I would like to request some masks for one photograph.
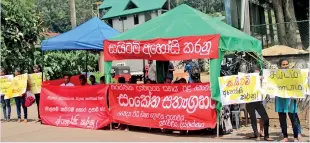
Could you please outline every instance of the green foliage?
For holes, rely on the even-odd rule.
[[[32,57],[35,56],[35,46],[36,42],[40,40],[40,34],[39,34],[42,30],[39,17],[34,10],[36,6],[35,5],[33,0],[26,1],[24,0],[2,0],[1,3],[1,51],[0,49],[1,55],[1,65],[8,73],[12,73],[17,67],[21,68],[23,70],[27,70],[29,66],[27,65],[33,65],[34,61]]]
[[[88,54],[87,67],[87,71],[92,72],[97,71],[98,64],[99,54],[98,52],[84,51],[49,51],[51,52],[47,52],[44,56],[44,73],[46,77],[48,80],[53,79],[57,79],[62,78],[64,74],[68,74],[74,75],[81,74],[81,72],[86,71],[86,54]]]
[[[49,31],[62,33],[67,31],[71,29],[69,1],[67,0],[36,0],[37,8],[37,10],[40,14],[43,20],[43,24]],[[77,25],[79,25],[90,19],[92,16],[92,5],[93,3],[99,1],[97,0],[75,0],[76,7],[76,11]]]

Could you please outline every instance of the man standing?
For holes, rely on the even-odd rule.
[[[1,95],[1,102],[3,110],[4,118],[4,120],[8,122],[10,121],[11,109],[10,103],[10,99],[4,99],[4,95],[5,96],[3,92]],[[0,71],[0,76],[5,76],[5,72],[3,68],[1,68]]]
[[[152,83],[156,83],[156,78],[157,80],[156,75],[156,64],[154,64],[152,60],[149,60],[148,63],[149,63],[148,78],[149,79],[150,79]]]
[[[97,83],[94,75],[90,75],[89,79],[91,83],[91,85],[97,85],[99,83]]]
[[[80,75],[79,78],[81,86],[83,86],[87,85],[87,80],[85,75]]]
[[[257,141],[260,140],[260,134],[258,133],[257,124],[256,112],[260,115],[262,120],[263,120],[264,130],[264,140],[267,141],[272,141],[274,140],[269,137],[269,118],[264,106],[264,101],[258,101],[256,102],[246,103],[246,108],[250,116],[252,128],[254,132],[254,136],[250,136],[249,138],[256,138]],[[259,73],[260,71],[258,66],[254,66],[252,70],[252,73]]]
[[[199,81],[200,81],[200,71],[198,63],[191,60],[187,60],[189,61],[186,61],[186,63],[185,67],[184,72],[188,72],[188,77],[189,75],[188,81],[189,83],[193,83]],[[194,78],[195,80],[195,81],[193,80]]]
[[[64,77],[64,83],[59,86],[74,86],[74,84],[70,83],[70,78],[72,77],[68,74],[65,74]]]
[[[174,66],[172,62],[169,62],[168,70],[167,77],[168,78],[170,78],[170,80],[173,80],[174,76],[173,78],[173,73],[175,69],[174,70]]]

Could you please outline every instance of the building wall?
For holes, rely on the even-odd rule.
[[[138,25],[145,23],[145,13],[139,13],[138,16],[139,20],[139,24],[135,25],[134,22],[134,15],[128,15],[126,20],[123,20],[123,23],[120,19],[119,21],[119,17],[116,17],[112,19],[113,24],[113,28],[121,32],[124,32]],[[129,66],[132,72],[133,71],[143,71],[143,60],[120,60],[118,61],[114,61],[113,60],[112,65],[115,66],[120,63],[125,63],[125,66]],[[101,61],[100,59],[99,66],[100,72],[102,72],[104,71],[104,67],[103,54],[101,54],[100,57]],[[151,17],[152,19],[162,14],[162,10],[158,10],[156,11],[152,11],[151,13]],[[124,25],[124,30],[123,28]],[[146,63],[147,65],[147,60]]]
[[[145,22],[145,15],[144,13],[140,13],[138,14],[139,22],[139,23],[135,25],[134,22],[134,15],[127,15],[126,17],[127,19],[122,21],[118,19],[120,18],[118,17],[113,18],[112,23],[113,21],[113,28],[121,32],[124,32],[140,24],[146,23]],[[162,14],[161,10],[156,10],[158,11],[152,11],[151,13],[151,17],[152,19]]]

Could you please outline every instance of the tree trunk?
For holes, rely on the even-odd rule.
[[[275,44],[274,37],[274,32],[272,18],[271,12],[271,8],[268,8],[268,17],[269,29],[270,35],[269,33],[270,37],[271,45],[274,45]]]
[[[70,12],[71,23],[72,29],[76,27],[76,17],[75,4],[75,0],[69,0]]]
[[[290,22],[285,24],[287,37],[287,41],[288,41],[287,45],[293,48],[297,48],[297,32],[296,19],[294,9],[293,0],[283,0],[282,3],[283,1],[284,16],[285,22]]]
[[[285,29],[284,18],[282,6],[282,1],[280,0],[272,0],[273,7],[275,12],[277,27],[278,39],[281,45],[286,45],[286,34],[285,36],[286,32]]]
[[[309,8],[309,1],[299,1],[295,0],[294,3],[294,7],[296,19],[297,21],[308,20],[309,20],[308,17],[309,12],[307,8]],[[301,39],[302,44],[304,49],[307,49],[309,46],[309,22],[307,21],[303,21],[305,22],[299,22],[297,23]]]

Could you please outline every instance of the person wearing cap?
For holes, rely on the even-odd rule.
[[[27,107],[25,105],[25,94],[22,95],[17,97],[14,97],[16,105],[18,120],[19,124],[21,121],[21,107],[23,108],[24,116],[24,123],[27,123]],[[18,68],[16,68],[15,72],[15,76],[17,76],[21,74],[21,70]]]
[[[1,95],[1,103],[3,111],[4,119],[4,120],[8,122],[10,121],[11,111],[10,99],[4,99],[4,95],[5,96],[3,92]],[[0,76],[5,76],[5,70],[2,68],[0,68]]]

